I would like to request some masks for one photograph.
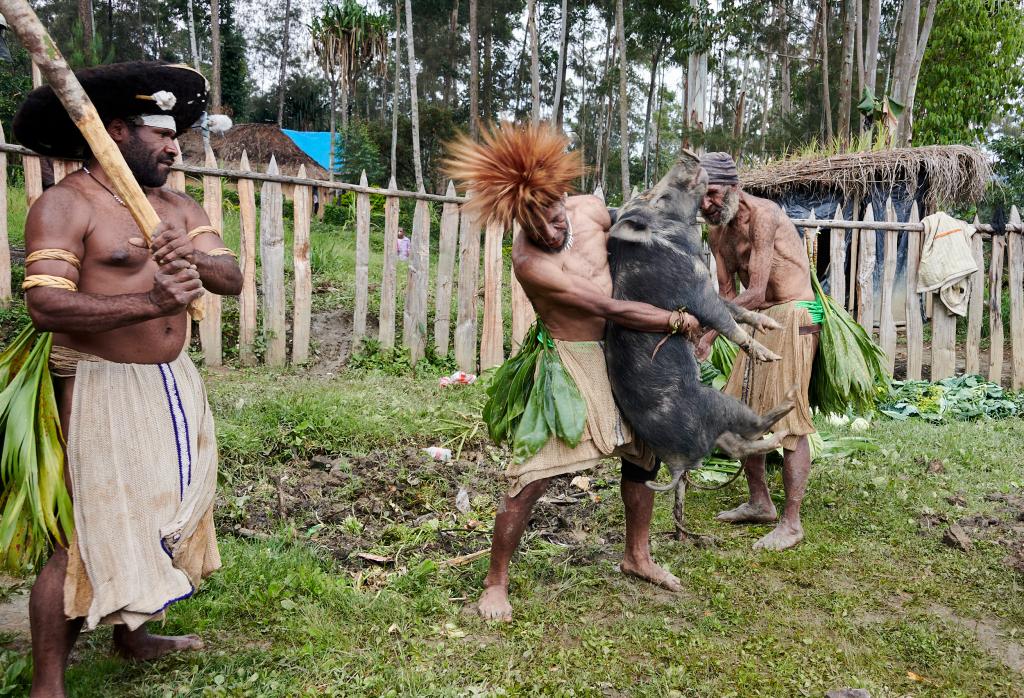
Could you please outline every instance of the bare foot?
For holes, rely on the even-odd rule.
[[[645,561],[623,560],[618,569],[625,575],[643,580],[673,592],[679,592],[683,590],[682,582],[674,575],[649,558]]]
[[[753,549],[760,550],[781,551],[794,547],[803,540],[804,536],[802,528],[798,523],[796,526],[781,524],[771,532],[763,537],[754,544]]]
[[[488,621],[507,622],[512,622],[512,608],[508,599],[507,587],[500,585],[486,586],[477,603],[476,609],[480,616]]]
[[[716,520],[735,524],[752,523],[770,523],[775,521],[777,517],[777,510],[773,504],[769,504],[768,507],[753,505],[748,502],[742,504],[734,509],[721,512],[716,516]]]
[[[194,635],[178,636],[162,636],[149,634],[144,626],[134,631],[129,631],[123,626],[116,626],[113,641],[115,652],[125,658],[140,661],[150,661],[174,652],[203,649],[204,644],[200,638]]]

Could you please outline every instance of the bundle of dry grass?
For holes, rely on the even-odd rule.
[[[264,171],[273,155],[282,173],[290,175],[295,175],[300,164],[304,165],[308,178],[328,180],[328,173],[303,151],[275,124],[238,124],[222,135],[210,134],[211,146],[219,162],[231,169],[236,169],[244,149],[253,168]],[[205,162],[202,138],[198,132],[190,131],[178,138],[184,162],[189,165],[202,166]]]
[[[912,195],[923,182],[926,187],[924,203],[929,208],[980,201],[992,177],[991,167],[986,157],[980,152],[967,146],[953,145],[867,151],[826,156],[808,155],[772,162],[760,168],[741,172],[741,185],[749,192],[771,198],[783,195],[802,187],[829,192],[837,192],[847,199],[857,196],[864,198],[874,186],[889,189],[897,185],[904,185]]]

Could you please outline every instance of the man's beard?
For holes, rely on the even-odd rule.
[[[740,194],[738,189],[732,189],[723,195],[722,205],[710,211],[703,212],[706,219],[712,224],[718,226],[726,226],[732,221],[738,211],[740,200]]]
[[[125,142],[121,150],[123,156],[132,173],[141,186],[152,188],[162,187],[167,181],[170,169],[161,173],[160,164],[172,164],[174,160],[168,160],[165,155],[158,151],[154,152],[148,150],[142,143],[138,136],[133,133],[132,137]]]

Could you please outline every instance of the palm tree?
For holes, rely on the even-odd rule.
[[[313,39],[314,50],[331,86],[331,144],[330,163],[332,176],[334,168],[335,132],[335,116],[337,100],[340,92],[342,129],[348,129],[348,102],[352,85],[362,71],[368,69],[375,70],[383,77],[387,67],[385,59],[388,47],[389,22],[387,16],[372,14],[354,0],[344,0],[339,4],[329,4],[324,7],[321,14],[315,17],[309,29]]]

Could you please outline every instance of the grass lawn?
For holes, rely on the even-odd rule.
[[[201,632],[207,651],[136,666],[107,657],[110,629],[101,628],[80,642],[68,680],[73,696],[460,695],[819,696],[844,685],[869,689],[872,696],[1021,696],[1021,635],[1024,631],[1024,579],[1004,563],[1008,550],[971,522],[990,521],[987,529],[1011,536],[1014,525],[1006,504],[984,496],[1021,491],[1024,426],[1019,420],[946,426],[878,421],[870,434],[883,448],[860,458],[816,464],[805,509],[806,543],[787,553],[753,553],[749,547],[768,527],[734,528],[713,522],[713,513],[742,499],[742,483],[714,493],[691,493],[688,524],[721,540],[719,547],[699,550],[671,541],[671,499],[659,495],[654,526],[655,555],[681,577],[687,590],[677,596],[621,577],[613,567],[622,548],[622,512],[615,469],[608,465],[594,475],[594,497],[572,505],[544,504],[512,569],[517,618],[512,625],[488,625],[462,610],[479,592],[487,558],[464,565],[440,565],[456,551],[484,549],[501,485],[499,455],[480,442],[467,447],[461,460],[447,467],[422,460],[414,449],[438,442],[437,424],[465,413],[480,399],[480,389],[438,389],[433,379],[346,373],[332,379],[254,371],[210,376],[210,389],[223,447],[220,525],[224,565],[195,598],[173,606],[163,632]],[[964,520],[976,543],[969,555],[942,545],[942,516]],[[471,509],[463,513],[453,505],[460,486],[471,494]],[[309,467],[313,456],[334,462],[330,475]],[[394,561],[381,567],[357,556],[369,551]],[[941,458],[943,473],[925,473],[931,460]],[[319,490],[301,479],[316,470]],[[343,505],[333,518],[323,500]]]

